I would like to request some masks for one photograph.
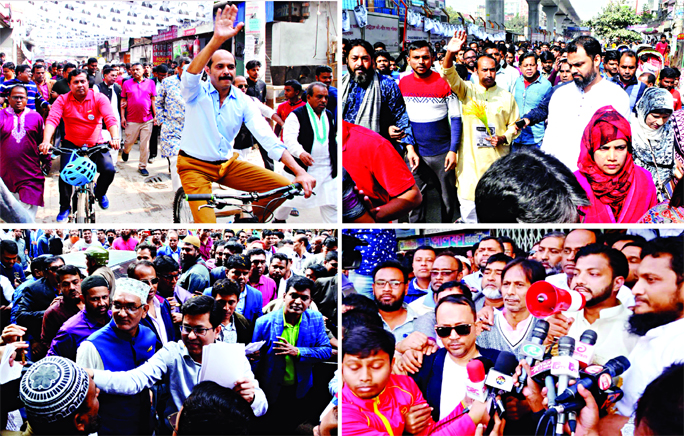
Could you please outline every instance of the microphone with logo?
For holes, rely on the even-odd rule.
[[[575,379],[579,377],[579,363],[572,357],[575,347],[575,342],[574,338],[568,336],[564,336],[559,339],[558,346],[558,356],[552,357],[552,363],[551,374],[558,377],[558,388],[557,392],[562,392],[566,390],[571,378]],[[565,423],[566,417],[565,413],[560,413],[557,425],[556,434],[562,436],[563,432],[563,426]],[[559,402],[557,396],[555,402]]]
[[[482,361],[473,358],[467,365],[467,370],[468,378],[466,382],[466,395],[474,400],[479,401],[484,403],[487,399],[488,395],[488,391],[485,385],[485,369]]]
[[[530,340],[523,343],[520,348],[522,354],[526,356],[526,360],[531,369],[535,362],[543,360],[544,356],[545,348],[543,345],[549,330],[549,323],[544,320],[538,320],[533,330]],[[519,380],[519,385],[516,389],[517,394],[521,394],[526,382],[527,374],[523,368]]]
[[[500,396],[506,393],[510,393],[513,388],[514,379],[513,378],[518,362],[514,354],[506,351],[500,352],[493,368],[488,373],[485,382],[486,385],[490,387],[487,400],[491,400],[490,417],[493,417],[495,411],[498,412],[500,417],[503,418],[505,413],[505,408]]]
[[[579,362],[580,368],[584,368],[592,364],[592,361],[594,353],[594,346],[597,340],[597,333],[591,329],[587,329],[582,334],[574,350],[573,358]]]

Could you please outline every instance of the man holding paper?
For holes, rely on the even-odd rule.
[[[88,370],[103,393],[113,393],[125,395],[132,395],[159,382],[168,373],[172,403],[167,404],[164,416],[178,412],[195,385],[200,379],[200,373],[203,362],[203,346],[214,343],[220,329],[220,325],[224,317],[224,309],[209,296],[202,295],[192,297],[185,302],[182,307],[183,318],[181,328],[182,341],[169,342],[143,365],[130,371],[119,372]],[[268,407],[266,396],[255,379],[246,356],[221,362],[223,372],[237,376],[234,386],[225,386],[238,392],[251,406],[256,416],[264,415]],[[172,430],[168,423],[164,423],[168,429]]]

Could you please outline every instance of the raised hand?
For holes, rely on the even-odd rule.
[[[453,38],[447,43],[446,50],[453,53],[456,53],[463,47],[467,40],[467,34],[464,30],[454,32]]]
[[[237,20],[238,9],[234,4],[230,7],[227,7],[222,10],[218,9],[214,26],[214,38],[223,42],[237,35],[243,27],[244,23],[235,24],[236,18]]]

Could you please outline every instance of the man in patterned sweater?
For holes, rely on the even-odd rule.
[[[428,41],[417,41],[409,44],[409,63],[414,73],[404,76],[399,82],[399,88],[404,98],[414,134],[415,145],[407,144],[406,159],[412,171],[418,187],[422,192],[430,180],[436,178],[441,192],[441,222],[453,222],[453,217],[456,195],[456,153],[460,145],[461,129],[460,105],[458,99],[447,82],[432,67],[434,52]],[[410,222],[426,222],[426,205],[424,203],[409,214]]]

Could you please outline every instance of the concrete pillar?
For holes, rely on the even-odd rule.
[[[538,33],[539,23],[539,10],[540,0],[526,0],[528,4],[528,26],[526,29],[526,39],[529,41],[532,37],[532,33]]]
[[[487,27],[490,28],[489,20],[499,24],[504,24],[504,0],[485,0],[485,19],[487,22]]]
[[[563,36],[563,33],[562,24],[566,16],[565,14],[561,13],[557,13],[555,16],[555,26],[557,30],[556,31],[557,35],[561,37]]]
[[[542,9],[546,16],[546,29],[549,35],[549,41],[553,41],[554,21],[554,17],[559,8],[557,5],[548,6],[546,5],[542,7]]]

